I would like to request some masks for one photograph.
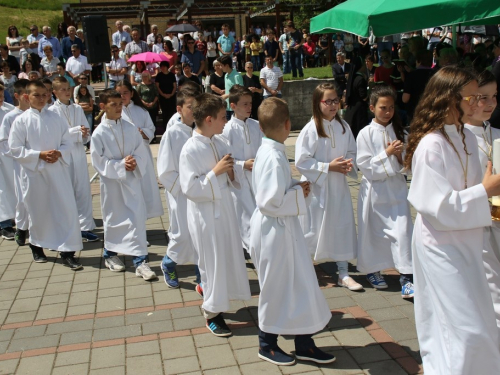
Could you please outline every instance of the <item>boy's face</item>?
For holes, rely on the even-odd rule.
[[[188,75],[191,74],[191,67],[188,65],[184,66],[183,69],[184,75]]]
[[[29,47],[29,42],[23,42],[22,45],[23,48],[28,49]]]
[[[181,75],[181,69],[177,67],[176,69],[175,67],[175,74],[177,75]]]
[[[65,68],[64,70],[61,66],[57,66],[56,71],[57,69],[57,71],[60,76],[64,76],[65,74]]]
[[[237,103],[231,103],[230,105],[238,119],[245,119],[249,117],[250,117],[252,109],[252,96],[248,95],[243,95]]]
[[[192,106],[193,100],[195,98],[186,98],[184,103],[183,106],[177,106],[177,112],[181,115],[181,119],[183,123],[187,125],[191,125],[194,121],[192,110]]]
[[[37,88],[32,88],[28,95],[29,102],[31,107],[38,110],[42,110],[47,102],[47,96],[49,96],[48,93],[47,89],[36,87]]]
[[[44,83],[45,86],[47,90],[47,98],[46,103],[48,104],[52,104],[52,96],[49,94],[53,92],[52,88],[52,84],[46,83]]]
[[[225,125],[227,121],[226,118],[226,111],[225,109],[221,109],[216,116],[212,118],[212,122],[213,130],[214,134],[222,134]]]
[[[269,35],[268,33],[268,40],[273,41],[274,41],[275,35],[270,33]]]
[[[34,81],[38,79],[38,75],[34,73],[30,74],[29,74],[28,78],[30,81]]]
[[[58,88],[53,91],[56,97],[62,102],[66,102],[70,100],[71,96],[71,91],[70,87],[69,82],[65,82],[67,83],[60,83]]]
[[[106,104],[102,103],[100,103],[100,108],[105,111],[106,117],[111,120],[116,120],[120,118],[121,117],[122,109],[122,99],[120,98],[109,98],[107,103]]]
[[[222,28],[223,34],[227,36],[229,33],[229,28],[225,27]]]

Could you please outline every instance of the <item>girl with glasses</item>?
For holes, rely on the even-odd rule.
[[[311,199],[306,216],[300,218],[301,223],[310,253],[314,256],[315,261],[330,259],[336,261],[339,274],[338,285],[353,290],[362,290],[362,286],[348,275],[348,261],[356,258],[356,232],[352,202],[346,176],[357,179],[357,168],[355,164],[356,152],[356,142],[348,124],[341,119],[338,113],[340,100],[333,84],[325,83],[320,85],[314,90],[312,99],[313,111],[313,118],[301,131],[297,140],[295,155],[297,169],[311,184]]]

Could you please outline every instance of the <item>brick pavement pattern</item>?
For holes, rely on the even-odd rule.
[[[356,272],[354,264],[350,265],[350,274],[366,288],[363,292],[354,292],[336,286],[336,266],[332,261],[316,265],[318,280],[333,314],[327,328],[315,335],[316,344],[337,356],[336,363],[323,366],[298,361],[293,367],[278,367],[257,358],[258,342],[257,308],[259,288],[257,276],[251,261],[246,262],[252,294],[251,301],[234,301],[225,316],[234,334],[229,338],[217,338],[207,331],[200,307],[202,300],[194,290],[194,266],[179,266],[180,289],[168,289],[163,280],[160,264],[167,249],[168,214],[147,221],[150,263],[160,279],[149,283],[135,276],[133,265],[130,258],[121,257],[127,267],[126,273],[114,273],[105,268],[102,256],[103,242],[84,243],[85,250],[76,255],[84,266],[83,270],[75,272],[61,265],[56,252],[45,250],[50,262],[43,264],[33,263],[29,246],[20,247],[13,241],[0,240],[0,374],[164,374],[315,374],[372,374],[397,375],[422,373],[412,302],[401,299],[397,271],[386,270],[389,288],[380,292],[371,288],[364,276]],[[103,238],[98,182],[92,184],[94,216],[98,227],[95,233]],[[287,143],[287,155],[293,165],[295,139],[299,133],[292,133]],[[280,346],[290,353],[293,349],[293,337],[281,337]],[[349,179],[354,209],[356,205],[359,183]],[[158,145],[152,145],[153,155],[157,155]],[[166,212],[165,195],[161,190],[162,200]],[[90,177],[95,173],[89,163]],[[295,177],[298,172],[292,167]]]

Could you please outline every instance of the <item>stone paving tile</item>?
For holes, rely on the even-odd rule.
[[[16,329],[13,339],[20,339],[36,337],[43,336],[46,330],[47,326],[48,325],[40,325],[38,326],[37,326],[21,328]],[[48,331],[47,334],[51,334]],[[54,333],[56,332],[51,332]]]
[[[196,356],[196,351],[193,339],[190,335],[185,337],[179,337],[164,339],[160,340],[161,354],[163,359],[171,359],[185,357]]]
[[[396,362],[391,360],[386,361],[367,363],[362,365],[363,369],[367,371],[365,372],[370,375],[388,374],[395,375],[405,375],[407,374]]]
[[[146,341],[148,342],[143,342],[128,344],[126,346],[127,353],[127,357],[131,357],[140,356],[151,354],[160,354],[160,346],[158,341]],[[137,372],[141,374],[141,371]]]
[[[119,345],[117,346],[97,348],[91,350],[91,364],[90,368],[93,369],[105,368],[125,365],[125,345]]]
[[[163,375],[162,361],[159,354],[152,354],[150,355],[145,355],[138,357],[127,358],[126,365],[127,363],[127,374],[133,375],[144,374],[146,370],[148,375]]]
[[[0,375],[14,374],[20,360],[21,359],[11,359],[9,360],[5,360],[1,362],[0,369]]]
[[[96,370],[91,369],[89,373],[89,375],[121,375],[125,374],[125,366],[119,366],[115,367],[108,368],[94,369]]]
[[[55,365],[56,367],[61,366],[68,366],[78,364],[88,364],[90,357],[90,349],[85,349],[83,350],[79,350],[68,352],[58,353],[56,358]]]
[[[19,363],[16,373],[18,375],[27,375],[38,374],[43,375],[50,374],[51,372],[54,360],[55,354],[51,354],[47,355],[43,355],[34,357],[22,358]]]
[[[51,375],[86,375],[88,372],[88,363],[83,363],[81,364],[77,364],[61,367],[57,367],[52,370]]]
[[[180,374],[184,372],[190,372],[199,370],[199,366],[198,359],[195,355],[190,357],[175,358],[164,360],[164,364],[165,374],[169,375],[170,374]]]
[[[60,345],[66,345],[84,343],[92,341],[92,331],[88,331],[74,332],[62,334],[61,336]],[[75,325],[78,325],[78,322],[74,322]]]

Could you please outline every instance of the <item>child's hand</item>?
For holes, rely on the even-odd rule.
[[[82,125],[81,127],[82,137],[84,137],[88,136],[89,132],[89,128],[88,130],[85,126]]]
[[[302,187],[303,195],[304,193],[304,198],[307,198],[310,193],[310,184],[312,184],[308,181],[304,181],[297,184],[300,185]]]
[[[141,130],[143,129],[138,128],[138,130],[140,133],[143,139],[149,139],[146,134]]]
[[[244,166],[245,169],[252,171],[254,163],[254,160],[256,159],[249,159],[245,161]]]
[[[401,141],[397,140],[390,143],[388,143],[388,146],[385,151],[388,156],[395,155],[401,155],[403,151],[403,144]]]
[[[61,157],[61,153],[59,151],[55,150],[51,150],[49,151],[44,151],[40,152],[39,158],[47,162],[48,163],[54,163]]]
[[[219,161],[213,169],[213,171],[216,176],[226,173],[232,169],[234,165],[234,160],[231,156],[231,154],[227,154]]]
[[[135,158],[132,156],[130,155],[125,158],[125,165],[126,171],[134,171],[136,168],[137,164]]]
[[[329,171],[331,171],[341,173],[345,175],[351,171],[353,166],[352,162],[352,158],[350,159],[346,159],[342,156],[332,160],[329,164]]]

